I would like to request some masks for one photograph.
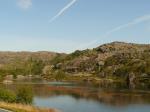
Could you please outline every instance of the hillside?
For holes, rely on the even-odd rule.
[[[14,61],[18,60],[23,61],[25,61],[31,58],[45,61],[48,61],[54,58],[57,54],[53,52],[40,51],[38,52],[0,52],[0,64],[8,63]]]
[[[74,70],[71,72],[75,71],[80,72],[78,71],[92,72],[96,72],[97,69],[101,66],[106,66],[106,63],[108,63],[108,60],[111,61],[114,59],[114,62],[120,59],[124,60],[127,59],[131,59],[133,58],[137,60],[137,59],[142,57],[147,54],[148,55],[149,55],[150,47],[150,45],[136,44],[131,43],[117,42],[113,42],[111,43],[102,45],[96,48],[90,50],[90,49],[85,50],[81,51],[78,51],[78,50],[62,58],[61,56],[57,57],[57,59],[56,63],[54,63],[57,69],[57,66],[61,66],[59,67],[65,70],[70,68],[71,69],[75,68],[79,70]],[[55,57],[54,60],[56,59]],[[115,60],[114,58],[116,58]]]
[[[150,82],[150,45],[148,44],[137,44],[131,43],[117,42],[113,42],[111,43],[105,44],[93,49],[89,49],[81,51],[76,51],[64,57],[55,58],[54,60],[57,59],[56,63],[53,63],[54,67],[53,70],[55,71],[59,70],[63,71],[68,74],[72,74],[72,76],[77,76],[77,74],[81,74],[78,76],[86,76],[82,74],[91,74],[87,76],[94,76],[101,78],[112,79],[114,79],[126,81],[129,83],[138,82]]]
[[[46,64],[50,64],[51,60],[56,56],[59,55],[58,53],[42,51],[38,52],[0,52],[0,78],[2,78],[8,75],[14,75],[12,76],[17,77],[17,75],[38,75],[42,74],[42,70],[43,68]]]
[[[3,80],[4,76],[13,75],[15,79],[18,75],[41,75],[43,78],[51,80],[81,80],[79,81],[88,80],[96,80],[96,82],[100,80],[106,80],[108,79],[114,81],[122,81],[130,85],[133,83],[145,84],[149,86],[150,84],[150,45],[148,44],[139,44],[120,42],[114,42],[106,44],[105,44],[93,49],[88,49],[81,51],[78,50],[70,54],[64,54],[49,52],[0,52],[0,76]]]

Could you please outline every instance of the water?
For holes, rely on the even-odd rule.
[[[148,89],[147,91],[131,90],[125,88],[115,89],[104,89],[96,87],[97,88],[86,85],[87,86],[68,82],[52,82],[38,81],[34,82],[32,81],[24,83],[16,82],[16,84],[10,85],[5,85],[5,87],[15,90],[14,89],[19,86],[26,85],[33,87],[34,93],[34,99],[33,104],[34,106],[52,108],[56,108],[62,111],[63,112],[150,112],[150,92]]]

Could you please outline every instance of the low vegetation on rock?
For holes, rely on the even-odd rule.
[[[0,75],[1,79],[5,79],[7,75],[13,75],[14,79],[18,77],[18,75],[31,76],[41,76],[46,79],[53,80],[95,80],[99,81],[101,79],[105,79],[116,81],[122,81],[130,85],[133,83],[145,85],[149,87],[150,79],[150,45],[148,44],[138,44],[119,42],[114,42],[106,44],[105,44],[93,49],[89,49],[80,51],[78,50],[70,54],[66,54],[46,52],[37,52],[33,53],[29,52],[15,52],[17,53],[9,52],[1,52],[0,55]]]

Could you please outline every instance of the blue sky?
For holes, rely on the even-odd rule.
[[[142,43],[150,43],[150,0],[0,0],[0,50],[3,51],[46,51],[67,52],[71,52],[75,50],[80,49],[92,48],[100,45],[106,43],[114,41],[120,41]]]

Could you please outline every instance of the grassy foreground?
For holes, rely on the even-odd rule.
[[[53,109],[43,109],[35,107],[29,105],[17,104],[15,103],[11,104],[13,103],[8,103],[0,102],[0,108],[9,110],[15,112],[59,112],[57,110]]]

